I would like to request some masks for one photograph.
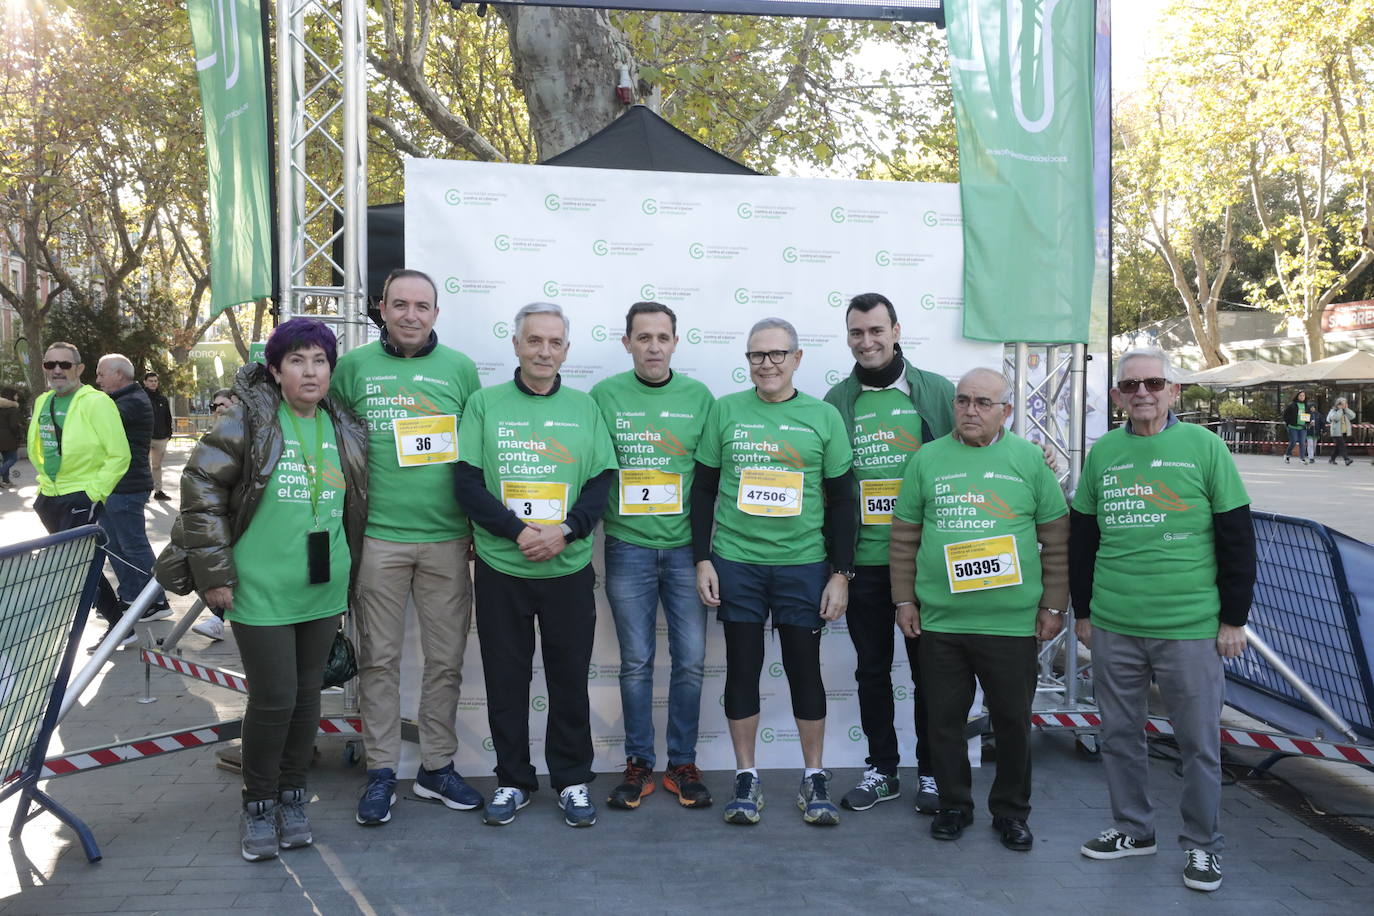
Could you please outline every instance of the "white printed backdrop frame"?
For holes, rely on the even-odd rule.
[[[796,387],[819,398],[850,370],[853,360],[845,341],[843,306],[858,292],[881,291],[897,306],[906,356],[923,368],[955,378],[974,365],[1001,366],[1001,346],[962,339],[962,226],[957,185],[799,179],[552,167],[410,159],[406,168],[406,265],[429,272],[440,286],[439,338],[475,359],[484,384],[504,382],[515,369],[509,326],[516,309],[533,300],[559,303],[571,318],[571,348],[562,372],[564,383],[581,390],[632,365],[620,342],[628,305],[643,299],[662,301],[677,312],[679,338],[673,367],[706,383],[718,396],[747,386],[744,352],[748,328],[761,317],[783,316],[796,325],[804,352]],[[862,767],[867,748],[859,723],[852,645],[843,619],[823,630],[822,663],[828,699],[826,764]],[[618,683],[618,647],[611,614],[599,584],[596,642],[589,680],[596,771],[617,771],[625,763]],[[776,640],[768,640],[764,668],[758,766],[799,768],[801,755]],[[733,769],[734,761],[723,709],[724,645],[713,615],[709,627],[697,763],[705,769]],[[461,771],[482,774],[493,765],[480,654],[474,626],[464,663],[457,764]],[[903,644],[897,640],[893,671],[896,723],[903,761],[914,764],[912,688]],[[660,618],[655,669],[655,718],[658,767],[666,766],[665,733],[669,662],[665,625]],[[540,659],[536,654],[530,706],[532,758],[542,774],[547,698]],[[402,704],[414,715],[418,688],[419,645],[411,633]],[[600,543],[594,561],[601,582]]]

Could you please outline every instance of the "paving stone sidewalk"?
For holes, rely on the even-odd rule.
[[[45,788],[90,824],[106,858],[88,865],[74,834],[45,813],[30,823],[0,868],[0,914],[143,913],[305,914],[574,913],[818,912],[925,913],[1094,912],[1316,913],[1361,911],[1374,897],[1374,863],[1341,847],[1237,784],[1224,789],[1223,814],[1230,851],[1223,856],[1224,887],[1214,895],[1189,891],[1180,884],[1183,854],[1174,847],[1180,784],[1166,760],[1153,763],[1152,788],[1159,810],[1160,855],[1110,862],[1085,860],[1077,847],[1110,823],[1101,766],[1078,755],[1067,732],[1035,735],[1034,851],[1018,855],[1001,848],[984,810],[958,843],[936,842],[906,796],[864,813],[844,812],[837,828],[807,827],[794,804],[799,771],[764,771],[764,823],[754,828],[731,827],[720,820],[730,773],[706,774],[719,803],[712,810],[686,811],[660,789],[635,813],[602,809],[595,828],[575,831],[565,826],[547,789],[506,828],[483,827],[478,813],[455,812],[410,798],[408,780],[389,825],[362,829],[352,816],[363,773],[346,762],[341,740],[323,738],[311,786],[316,844],[267,863],[245,863],[237,852],[238,779],[216,767],[211,749],[188,751],[49,781]],[[153,704],[139,704],[145,673],[134,652],[122,652],[58,731],[60,746],[69,750],[238,716],[241,696],[163,671],[151,674]],[[1256,507],[1313,517],[1365,540],[1374,540],[1374,520],[1365,509],[1374,495],[1374,470],[1366,460],[1349,468],[1282,466],[1270,458],[1239,456]],[[1280,764],[1281,774],[1357,813],[1374,812],[1374,789],[1359,769],[1296,761]],[[5,543],[40,535],[24,490],[0,492]],[[238,668],[233,638],[214,644],[188,634],[182,648],[208,663]],[[165,540],[174,509],[163,505],[148,512],[154,541]],[[975,771],[975,798],[984,798],[993,773],[990,765]],[[858,770],[841,770],[834,783],[842,792],[857,780]],[[491,792],[493,776],[469,772],[478,790]],[[592,787],[599,801],[615,779],[603,774]],[[0,806],[0,823],[13,820],[13,801]],[[158,634],[170,632],[172,620],[152,625]]]

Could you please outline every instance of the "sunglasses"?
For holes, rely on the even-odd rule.
[[[1143,384],[1149,392],[1158,392],[1164,389],[1168,383],[1167,379],[1160,377],[1152,377],[1143,379],[1127,378],[1118,382],[1117,387],[1123,394],[1135,394]]]
[[[42,363],[43,368],[50,371],[55,369],[70,370],[75,365],[73,362],[65,360],[49,360]]]

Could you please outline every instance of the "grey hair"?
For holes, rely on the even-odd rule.
[[[748,335],[750,339],[758,332],[774,328],[783,330],[788,336],[789,348],[794,351],[799,348],[799,339],[794,326],[785,319],[777,317],[768,317],[760,320],[754,324]]]
[[[1148,358],[1160,362],[1164,378],[1171,382],[1175,380],[1176,374],[1169,354],[1163,349],[1156,347],[1144,347],[1129,350],[1122,354],[1117,361],[1115,367],[1115,384],[1119,384],[1123,377],[1124,366],[1128,360],[1136,358]]]
[[[117,353],[110,353],[101,357],[98,362],[98,366],[112,365],[125,377],[132,381],[134,378],[134,367],[131,361],[124,355]]]
[[[1014,387],[1012,383],[1003,372],[997,369],[988,367],[975,367],[960,377],[958,384],[962,385],[965,381],[978,374],[987,374],[995,377],[1000,380],[1001,385],[1000,392],[1000,400],[1006,404],[1012,403],[1014,396]]]
[[[516,313],[513,321],[514,331],[514,336],[518,338],[522,331],[524,321],[527,317],[537,314],[550,314],[555,315],[562,319],[564,326],[564,335],[566,339],[570,334],[570,322],[564,311],[559,305],[548,302],[532,302],[520,308]]]

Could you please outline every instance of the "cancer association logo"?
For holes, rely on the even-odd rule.
[[[838,224],[842,224],[846,221],[847,215],[845,208],[841,206],[836,206],[831,209],[829,214],[831,221]]]
[[[537,695],[532,698],[530,702],[530,709],[537,712],[547,711],[547,698],[541,695]]]
[[[766,744],[772,744],[776,739],[776,733],[774,729],[770,727],[765,727],[760,730],[759,735],[761,741]]]
[[[858,742],[864,740],[864,733],[861,726],[857,725],[849,727],[848,734],[849,739],[853,742]]]
[[[445,192],[444,197],[445,202],[451,206],[460,206],[462,203],[462,194],[460,190],[456,188],[450,188]]]
[[[696,328],[689,328],[686,334],[687,341],[691,344],[700,344],[702,341],[702,333],[700,329]]]
[[[644,198],[641,203],[641,211],[647,215],[656,215],[658,212],[658,204],[655,198]]]
[[[452,294],[456,294],[462,292],[462,284],[459,278],[450,276],[445,281],[444,287],[445,291]]]
[[[640,287],[640,295],[642,299],[651,301],[656,298],[657,292],[655,285],[651,283],[646,283]]]
[[[843,378],[842,374],[836,370],[830,370],[826,372],[825,378],[828,385],[833,385],[838,384]]]
[[[750,293],[748,289],[744,288],[737,288],[733,295],[734,301],[740,304],[746,304],[750,302]]]
[[[688,245],[688,254],[692,259],[697,260],[704,258],[705,254],[705,246],[699,242],[694,242]]]
[[[874,256],[874,260],[877,265],[881,267],[886,267],[891,265],[891,256],[889,251],[885,250],[878,250]]]
[[[785,263],[796,263],[799,258],[798,250],[793,246],[787,246],[782,251],[782,258]]]
[[[498,339],[504,339],[510,337],[514,330],[509,322],[499,321],[493,324],[492,329],[493,336]]]
[[[597,239],[592,243],[591,250],[597,256],[603,256],[607,255],[609,248],[608,244],[605,240]]]
[[[561,204],[560,196],[555,193],[550,193],[545,196],[544,201],[545,208],[551,212],[555,212],[561,209]]]
[[[783,665],[779,662],[772,662],[769,666],[768,670],[771,677],[776,678],[782,677],[784,673]]]
[[[609,333],[607,327],[601,324],[597,324],[591,328],[590,335],[593,341],[602,342],[608,339]]]
[[[737,205],[736,212],[737,216],[743,220],[748,220],[752,218],[753,214],[753,208],[751,203],[747,202],[742,202]]]
[[[747,372],[741,367],[737,367],[732,371],[731,376],[732,380],[737,383],[744,383],[747,379]]]
[[[934,295],[927,293],[922,296],[919,301],[921,306],[924,310],[934,310],[936,306],[936,299]]]
[[[501,251],[508,251],[511,246],[511,241],[509,236],[505,234],[498,234],[493,239],[493,244],[496,250]]]
[[[928,210],[923,213],[922,220],[927,227],[934,227],[938,225],[938,217],[935,211],[931,210]]]
[[[844,301],[843,295],[838,291],[831,290],[826,297],[826,301],[829,306],[833,308],[840,308]]]
[[[545,295],[551,298],[556,298],[559,296],[560,290],[559,284],[553,280],[549,280],[544,283],[542,288]]]

